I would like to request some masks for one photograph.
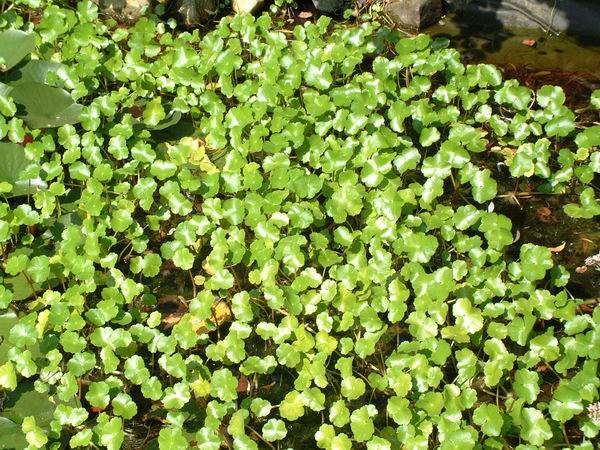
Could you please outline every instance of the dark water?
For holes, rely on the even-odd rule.
[[[448,37],[452,43],[464,56],[466,62],[485,62],[503,66],[511,65],[518,66],[525,66],[536,69],[557,70],[580,73],[594,79],[600,79],[600,38],[570,36],[565,33],[558,34],[552,31],[545,31],[541,29],[510,29],[505,27],[498,21],[453,14],[449,14],[438,23],[424,31],[430,35]],[[526,40],[535,40],[535,45],[531,47],[522,43]]]

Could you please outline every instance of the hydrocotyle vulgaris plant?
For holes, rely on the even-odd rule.
[[[326,17],[287,32],[275,29],[269,16],[224,18],[211,33],[173,32],[171,25],[144,18],[129,29],[98,19],[95,4],[80,1],[76,11],[49,5],[36,25],[0,19],[4,28],[20,28],[36,37],[35,57],[66,66],[69,94],[84,106],[80,124],[66,124],[55,129],[35,129],[2,110],[0,137],[26,156],[27,168],[1,186],[6,198],[0,206],[0,241],[2,245],[0,384],[4,393],[0,431],[14,447],[122,447],[141,422],[154,425],[142,435],[162,449],[251,448],[389,449],[394,448],[539,448],[567,444],[591,450],[600,427],[588,415],[588,407],[598,402],[599,312],[583,313],[566,288],[569,272],[554,263],[549,249],[530,243],[517,245],[511,219],[494,210],[506,179],[531,181],[540,191],[574,196],[566,211],[583,219],[598,215],[594,183],[599,127],[579,125],[560,88],[546,87],[536,93],[503,76],[493,65],[463,66],[456,51],[423,35],[408,40],[374,22],[337,28]],[[183,287],[182,314],[161,310],[161,297]],[[18,181],[37,180],[22,197],[10,198]],[[589,107],[599,107],[596,94]]]

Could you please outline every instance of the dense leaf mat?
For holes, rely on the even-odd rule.
[[[268,15],[224,18],[211,33],[172,31],[173,23],[144,18],[129,28],[97,18],[97,8],[88,0],[71,10],[49,5],[32,25],[12,9],[0,16],[0,28],[30,31],[35,37],[34,58],[58,64],[47,79],[83,106],[80,122],[34,130],[29,116],[19,116],[18,99],[0,88],[0,158],[12,161],[16,170],[1,172],[0,234],[2,278],[0,289],[0,385],[3,390],[0,448],[127,447],[136,428],[147,426],[135,448],[202,449],[234,448],[411,449],[595,448],[600,422],[586,410],[599,400],[600,309],[586,308],[568,292],[569,271],[554,264],[549,248],[520,242],[509,218],[497,212],[498,200],[525,179],[542,194],[564,194],[567,213],[587,221],[600,213],[593,182],[600,169],[600,127],[582,124],[565,105],[562,89],[547,86],[534,93],[489,65],[464,66],[457,51],[424,35],[408,40],[374,22],[333,27],[326,17],[291,30],[277,30]],[[183,293],[177,312],[161,308],[163,295]],[[593,95],[589,109],[597,117],[600,95]]]

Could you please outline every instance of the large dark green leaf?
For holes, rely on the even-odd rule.
[[[30,81],[19,84],[12,89],[11,95],[16,104],[20,107],[17,115],[22,117],[30,128],[43,128],[56,127],[68,124],[73,124],[79,122],[82,106],[74,102],[69,93],[62,89],[50,86],[37,82]]]
[[[12,115],[16,106],[10,97],[10,92],[13,88],[8,85],[0,82],[0,111],[4,114]]]
[[[10,332],[13,326],[17,324],[19,320],[16,312],[10,309],[0,310],[0,367],[8,361],[8,353],[13,346],[9,339]],[[31,355],[34,359],[42,356],[39,348],[39,344],[36,343],[27,349],[31,351]],[[0,283],[2,283],[1,279]],[[0,436],[2,436],[1,432]]]
[[[9,334],[10,330],[18,321],[17,315],[14,311],[10,310],[0,311],[0,366],[7,362],[7,358],[8,352],[11,348],[11,344],[7,341]],[[0,430],[2,429],[0,421]],[[1,431],[0,435],[2,435]]]
[[[20,424],[26,416],[34,416],[36,420],[37,425],[43,428],[49,425],[53,418],[53,415],[56,405],[50,401],[48,395],[37,392],[31,382],[20,383],[14,391],[7,393],[3,406],[3,409],[0,415],[13,421]]]
[[[49,279],[42,283],[37,283],[32,281],[31,272],[29,278],[22,272],[14,276],[10,276],[5,273],[0,272],[0,284],[13,293],[13,301],[21,301],[31,298],[36,293],[43,291],[49,287],[53,287],[58,284],[59,280],[51,275]],[[26,255],[33,259],[32,248],[22,247],[13,251],[11,255]],[[48,238],[47,234],[45,237]]]
[[[25,57],[35,49],[35,39],[33,34],[28,33],[18,30],[7,30],[0,33],[0,61],[0,72],[9,70],[20,62]]]
[[[0,450],[18,450],[25,449],[28,445],[24,434],[21,429],[21,425],[16,423],[5,417],[0,417]]]
[[[34,283],[29,285],[29,282],[23,273],[21,273],[13,277],[0,277],[0,281],[5,287],[13,292],[13,300],[16,301],[26,300],[34,295],[34,292],[38,292],[42,291],[46,288],[39,284]]]
[[[8,85],[0,82],[0,95],[7,96],[8,96],[12,89],[13,88]]]
[[[31,82],[46,83],[48,80],[48,73],[54,73],[63,66],[58,63],[39,60],[30,60],[20,64],[13,68],[8,75],[6,81],[8,85],[13,87],[26,82]]]
[[[0,182],[7,182],[13,185],[13,189],[11,193],[7,194],[8,197],[14,197],[27,195],[41,189],[47,188],[47,184],[39,178],[35,179],[21,180],[19,176],[22,171],[26,168],[29,163],[25,156],[24,149],[19,145],[12,143],[6,143],[2,142],[0,145]]]

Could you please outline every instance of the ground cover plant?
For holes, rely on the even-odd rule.
[[[583,120],[567,107],[562,89],[545,85],[535,93],[489,65],[464,66],[457,51],[424,35],[409,39],[372,21],[338,26],[326,17],[290,30],[279,29],[268,15],[225,17],[210,33],[176,31],[175,23],[144,17],[129,28],[100,18],[92,1],[79,2],[76,9],[46,3],[32,21],[19,4],[38,8],[41,1],[3,4],[0,19],[0,268],[0,448],[109,448],[212,449],[301,448],[344,449],[595,448],[600,427],[599,406],[600,310],[569,292],[569,271],[554,262],[550,248],[519,241],[518,231],[500,208],[523,189],[563,198],[567,215],[592,222],[600,213],[594,181],[600,168],[599,92],[592,95]],[[15,93],[26,82],[64,99],[35,105]],[[69,108],[80,110],[74,121]]]

